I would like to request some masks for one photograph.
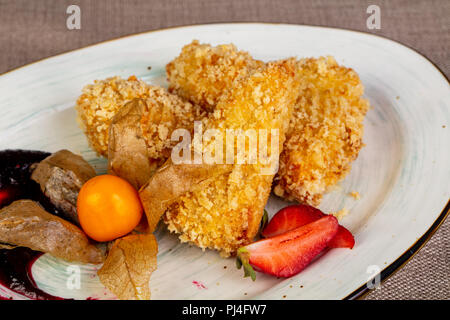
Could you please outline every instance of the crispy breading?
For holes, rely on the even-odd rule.
[[[203,107],[207,110],[213,110],[218,102],[218,98],[226,91],[230,89],[234,80],[238,78],[246,77],[253,72],[256,68],[260,67],[265,63],[253,59],[247,52],[240,51],[232,44],[226,44],[213,47],[208,44],[200,44],[196,39],[193,42],[183,47],[180,55],[168,64],[166,68],[169,84],[169,90],[190,101]]]
[[[164,219],[170,231],[179,233],[181,241],[193,243],[202,248],[216,249],[226,256],[235,252],[239,247],[252,241],[258,230],[263,211],[269,195],[275,171],[270,174],[262,174],[267,166],[258,158],[255,164],[233,164],[227,173],[219,175],[200,188],[188,192],[171,203],[163,203],[169,206]],[[225,135],[226,129],[255,129],[278,130],[279,135],[277,159],[282,148],[294,103],[298,96],[299,88],[294,59],[275,63],[270,63],[250,76],[234,82],[233,88],[221,97],[213,113],[205,122],[205,129],[217,129]],[[145,212],[150,215],[155,206],[148,206],[144,203]],[[208,145],[203,145],[203,152],[208,149]],[[268,146],[268,152],[277,152]],[[150,180],[157,179],[158,172]],[[218,165],[218,170],[222,170],[224,166]],[[234,155],[238,154],[235,148]],[[269,137],[274,138],[270,133]]]
[[[351,163],[357,156],[362,146],[363,126],[362,122],[369,107],[368,101],[362,98],[364,89],[357,74],[351,69],[338,65],[332,57],[315,59],[302,59],[298,64],[302,84],[291,122],[283,152],[280,158],[280,169],[276,179],[275,193],[284,198],[318,206],[324,193],[345,177],[351,167]],[[194,42],[183,48],[182,53],[167,66],[169,86],[187,99],[201,102],[212,109],[224,90],[215,90],[217,85],[221,88],[230,87],[233,79],[232,75],[248,73],[255,64],[251,62],[251,56],[246,53],[242,59],[245,63],[238,63],[232,58],[239,55],[234,45],[228,50]],[[212,59],[213,55],[221,58]],[[256,66],[262,63],[256,62]]]
[[[80,126],[86,135],[90,146],[101,156],[107,157],[108,147],[108,139],[110,122],[118,110],[127,102],[135,98],[147,98],[149,95],[149,87],[145,82],[137,80],[135,77],[130,77],[127,81],[117,76],[101,80],[97,80],[92,84],[87,85],[82,89],[82,93],[77,100],[76,108],[78,115],[77,119]]]
[[[143,136],[147,143],[149,157],[153,159],[167,159],[170,155],[171,149],[178,142],[171,139],[172,132],[177,129],[183,129],[192,132],[194,128],[194,121],[204,119],[206,115],[202,108],[185,101],[173,94],[168,93],[165,89],[159,87],[154,91],[159,93],[150,95],[145,101],[146,107],[144,110],[140,123]]]
[[[100,155],[107,157],[108,153],[109,128],[114,115],[128,102],[136,98],[142,98],[147,106],[141,120],[141,126],[149,147],[148,154],[152,159],[164,161],[168,157],[171,146],[171,132],[176,128],[192,128],[194,120],[203,117],[203,112],[201,108],[183,100],[177,96],[169,93],[166,89],[148,84],[132,76],[126,80],[116,77],[98,81],[83,88],[83,94],[78,98],[76,108],[78,115],[78,122],[85,133],[92,148]]]
[[[363,122],[365,115],[369,108],[369,102],[362,97],[364,88],[356,72],[351,69],[341,66],[331,57],[323,57],[316,59],[301,59],[298,64],[302,82],[299,98],[296,104],[284,148],[280,158],[280,168],[276,179],[275,194],[291,200],[295,200],[313,205],[318,205],[324,193],[345,177],[351,168],[351,162],[356,159],[362,146],[363,128]]]

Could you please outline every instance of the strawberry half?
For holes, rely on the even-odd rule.
[[[258,241],[241,248],[237,252],[237,268],[244,267],[245,277],[249,276],[255,281],[256,275],[254,269],[269,274],[279,277],[290,277],[300,272],[319,254],[325,249],[338,231],[339,225],[335,216],[328,215],[316,221],[294,229],[274,237]]]
[[[267,238],[275,236],[307,224],[315,221],[325,216],[323,212],[311,206],[305,205],[292,205],[279,210],[274,216],[263,230],[261,234],[263,237]]]
[[[318,209],[308,205],[291,205],[280,210],[279,212],[275,214],[261,234],[265,238],[273,237],[317,220],[327,215]],[[338,232],[329,244],[328,247],[333,248],[348,248],[352,249],[354,247],[355,241],[353,236],[349,230],[340,225]]]
[[[328,245],[329,248],[347,248],[351,249],[354,247],[355,241],[353,236],[351,232],[343,226],[339,225],[338,231],[335,237],[332,239]]]

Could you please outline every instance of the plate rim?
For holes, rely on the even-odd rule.
[[[449,199],[446,205],[439,216],[433,223],[428,230],[401,255],[389,265],[376,275],[374,276],[380,275],[380,285],[400,270],[420,251],[431,238],[440,227],[449,215],[450,213],[450,201]],[[364,298],[368,294],[373,290],[368,287],[369,281],[364,284],[342,299],[343,300],[359,300]]]
[[[414,48],[401,42],[385,36],[359,30],[348,28],[332,27],[319,25],[301,24],[278,22],[257,22],[235,21],[233,22],[216,22],[196,24],[191,24],[155,29],[126,35],[119,37],[98,42],[78,48],[62,52],[51,56],[45,57],[13,69],[0,73],[0,77],[44,61],[88,48],[102,45],[110,42],[122,40],[128,38],[157,32],[194,27],[216,25],[238,25],[236,24],[250,25],[292,26],[310,27],[317,29],[324,29],[339,30],[353,33],[357,33],[390,41],[406,48],[425,59],[429,63],[441,74],[443,78],[450,86],[450,81],[446,74],[431,60],[426,56]],[[437,218],[425,233],[419,238],[402,254],[375,276],[380,275],[381,284],[400,270],[418,253],[431,238],[450,214],[450,198]],[[368,286],[368,281],[340,300],[348,300],[363,299],[371,290]]]

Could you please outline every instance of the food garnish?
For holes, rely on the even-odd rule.
[[[115,115],[112,120],[109,131],[108,154],[108,173],[118,176],[126,180],[137,189],[144,185],[156,169],[159,163],[158,161],[153,161],[148,153],[147,143],[143,136],[140,122],[146,107],[143,99],[133,99],[122,107]]]
[[[101,175],[93,178],[84,184],[79,193],[77,203],[78,215],[81,226],[86,234],[91,238],[100,242],[113,240],[129,233],[137,226],[141,219],[143,209],[137,192],[130,183],[123,179],[112,175]]]
[[[78,216],[76,206],[78,194],[83,184],[96,175],[95,169],[85,160],[80,156],[73,153],[67,150],[61,150],[52,154],[34,166],[31,178],[39,184],[42,192],[47,196],[53,205],[59,209],[67,220],[79,225]]]
[[[92,263],[101,263],[104,259],[103,253],[93,245],[89,241],[85,234],[76,226],[46,211],[36,202],[29,200],[18,200],[0,210],[0,242],[16,246],[20,246],[29,248],[33,250],[52,254],[54,256],[71,262]]]
[[[237,251],[238,269],[241,264],[244,268],[246,278],[249,275],[254,281],[256,277],[254,270],[280,277],[290,277],[302,271],[316,257],[327,247],[329,243],[336,234],[339,226],[336,218],[332,216],[325,216],[313,222],[273,237],[255,242],[241,248]]]
[[[351,249],[354,247],[355,243],[354,237],[352,233],[347,229],[341,225],[339,225],[338,232],[335,237],[331,240],[328,246],[330,248],[347,248]]]
[[[62,300],[63,298],[50,294],[37,287],[32,271],[34,263],[44,254],[25,247],[16,247],[14,248],[6,248],[7,250],[0,250],[0,283],[2,287],[5,287],[18,294],[33,300]],[[6,296],[0,296],[0,300],[11,298],[7,293]],[[3,247],[0,243],[0,249]]]
[[[264,208],[262,219],[261,217],[260,228],[260,235],[262,235],[262,231],[266,229],[267,223],[268,225],[269,219],[268,213]]]
[[[150,291],[149,284],[150,276],[157,266],[157,257],[158,248],[156,240],[153,234],[132,234],[119,239],[115,240],[110,250],[107,258],[101,269],[97,272],[102,283],[113,293],[120,299],[130,299],[145,300],[150,299]]]
[[[268,238],[282,234],[291,230],[318,220],[327,215],[318,209],[308,205],[292,205],[282,209],[276,213],[262,233],[263,237]],[[335,237],[329,242],[328,247],[333,248],[348,248],[352,249],[355,243],[353,235],[344,226],[339,225],[338,231]]]
[[[196,165],[195,164],[183,166],[173,164],[170,158],[149,180],[139,191],[139,195],[143,205],[148,223],[150,233],[155,230],[160,219],[168,207],[184,194],[190,191],[194,191],[205,187],[209,182],[214,180],[219,175],[229,171],[228,165],[217,166],[204,164]]]

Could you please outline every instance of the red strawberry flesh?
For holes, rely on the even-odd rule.
[[[292,205],[282,209],[277,213],[274,216],[267,225],[265,229],[261,233],[263,237],[267,238],[279,235],[317,220],[327,215],[318,209],[308,205]],[[329,247],[332,248],[353,248],[355,243],[353,235],[344,226],[339,226],[339,230],[334,239],[330,242]]]
[[[351,232],[343,226],[339,225],[338,231],[336,235],[330,242],[328,245],[329,248],[348,248],[352,249],[354,247],[355,241],[353,236]]]
[[[248,260],[249,264],[259,271],[279,277],[290,277],[300,272],[324,249],[337,233],[339,224],[334,216],[325,216],[316,221],[271,238],[258,241],[251,244],[245,247],[245,254],[248,254]],[[244,264],[246,259],[242,259]]]
[[[272,237],[283,233],[315,221],[321,218],[326,215],[321,211],[311,206],[305,205],[292,205],[282,209],[271,219],[269,223],[263,231],[261,235],[267,238]]]

